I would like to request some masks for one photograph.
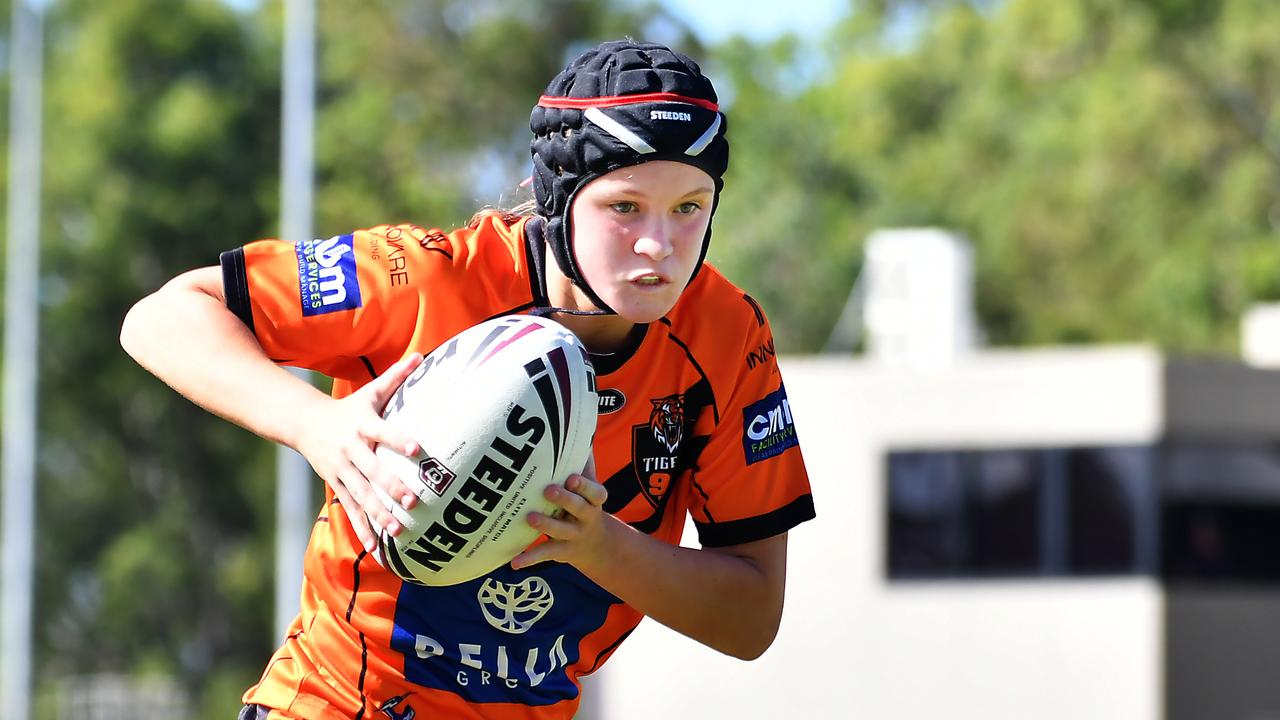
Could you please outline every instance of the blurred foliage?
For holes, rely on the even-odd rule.
[[[869,2],[833,33],[819,60],[827,69],[819,81],[797,89],[787,75],[815,61],[791,38],[760,48],[740,39],[714,51],[736,93],[731,113],[734,163],[711,257],[760,298],[772,316],[780,347],[792,352],[821,348],[861,262],[862,240],[875,227],[937,225],[959,230],[975,243],[980,321],[993,344],[1148,341],[1175,351],[1235,354],[1239,314],[1251,302],[1280,298],[1280,52],[1280,5],[1264,0],[1104,0],[969,2]]]
[[[1182,352],[1232,352],[1240,310],[1253,301],[1280,298],[1280,5],[1268,0],[1004,0],[870,0],[850,3],[849,15],[817,45],[786,36],[763,44],[738,37],[708,49],[655,4],[624,0],[434,0],[426,2],[329,0],[319,3],[316,236],[391,220],[450,227],[484,204],[510,204],[514,185],[528,173],[527,114],[547,80],[570,55],[601,40],[627,35],[668,42],[699,58],[722,90],[734,150],[710,258],[766,306],[785,353],[820,349],[860,269],[863,239],[876,227],[938,225],[963,231],[976,245],[980,321],[994,344],[1149,340]],[[215,0],[55,0],[47,17],[41,379],[37,676],[48,694],[64,676],[94,672],[173,673],[194,693],[201,718],[230,717],[272,650],[273,448],[182,400],[127,359],[116,344],[119,321],[132,302],[184,269],[216,262],[219,251],[277,232],[282,2],[271,0],[240,13]]]
[[[144,374],[120,350],[116,337],[123,314],[136,299],[184,269],[213,262],[219,250],[269,231],[273,210],[260,199],[276,192],[279,93],[275,59],[256,46],[247,21],[215,2],[65,0],[52,5],[47,21],[44,208],[41,301],[39,503],[43,542],[39,544],[36,676],[47,684],[69,675],[103,672],[173,673],[197,696],[210,679],[230,671],[241,685],[254,681],[271,646],[272,450],[242,430],[210,416]],[[210,717],[230,717],[239,698],[216,698]]]

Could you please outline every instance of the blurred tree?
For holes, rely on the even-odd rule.
[[[320,13],[321,79],[317,158],[318,176],[317,233],[321,235],[384,222],[412,221],[423,225],[456,226],[485,204],[511,205],[518,185],[531,171],[528,147],[528,115],[548,81],[572,54],[604,40],[626,36],[655,37],[682,47],[698,47],[690,31],[653,3],[550,0],[533,4],[509,0],[438,0],[413,3],[332,2]]]
[[[52,5],[48,17],[40,391],[39,522],[37,673],[47,694],[57,697],[56,678],[91,672],[174,673],[197,695],[204,686],[245,685],[256,677],[270,648],[272,454],[249,434],[207,415],[138,369],[118,348],[120,318],[132,302],[182,270],[216,261],[218,251],[270,229],[277,172],[279,99],[274,56],[248,32],[247,21],[217,2],[67,0]],[[212,716],[230,717],[238,702],[217,697]]]
[[[718,52],[734,83],[735,193],[717,224],[717,254],[774,313],[782,346],[793,352],[820,348],[844,300],[868,230],[881,226],[942,225],[967,233],[977,249],[980,318],[992,341],[1001,344],[1150,340],[1173,350],[1234,352],[1238,317],[1249,302],[1280,297],[1280,116],[1274,78],[1280,75],[1280,6],[1265,0],[1229,0],[1213,3],[1161,0],[971,3],[967,2],[870,2],[834,33],[825,58],[830,73],[800,89],[784,75],[797,59],[785,40],[765,51],[738,40]]]
[[[40,531],[36,641],[41,717],[52,718],[61,677],[96,672],[175,674],[193,693],[198,718],[232,718],[244,688],[258,677],[272,649],[273,448],[193,406],[134,365],[118,348],[119,323],[131,303],[182,270],[217,262],[218,252],[275,232],[278,201],[279,85],[282,3],[270,2],[238,12],[219,0],[63,0],[50,5],[47,28],[39,480]],[[568,53],[611,36],[648,36],[695,48],[687,29],[652,4],[556,0],[536,6],[512,0],[319,3],[316,234],[326,235],[383,222],[409,221],[444,227],[458,222],[528,174],[527,115],[537,96]]]

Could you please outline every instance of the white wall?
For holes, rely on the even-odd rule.
[[[848,360],[784,359],[783,371],[810,473],[819,517],[791,532],[787,604],[779,637],[765,657],[749,663],[728,659],[647,619],[588,686],[599,694],[585,715],[613,720],[652,718],[812,718],[1038,720],[1154,720],[1162,715],[1162,594],[1156,582],[1140,578],[1094,581],[886,583],[883,571],[883,454],[886,447],[1148,443],[1160,434],[1164,361],[1148,348],[983,354],[948,369],[918,375]]]

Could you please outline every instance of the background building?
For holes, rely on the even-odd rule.
[[[1232,363],[1170,359],[1149,348],[1132,346],[1094,349],[982,352],[925,373],[866,361],[787,358],[782,366],[812,476],[819,519],[792,532],[787,605],[780,637],[764,658],[748,664],[716,654],[647,620],[602,672],[604,717],[842,717],[890,720],[950,718],[1013,719],[1249,719],[1280,716],[1280,690],[1269,676],[1280,660],[1280,553],[1280,374]]]

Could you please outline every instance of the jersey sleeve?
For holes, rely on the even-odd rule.
[[[322,240],[297,241],[263,240],[221,254],[226,304],[252,331],[268,356],[278,363],[315,370],[336,378],[366,381],[406,352],[426,305],[425,288],[448,292],[454,256],[449,236],[411,226],[382,226]]]
[[[816,516],[811,491],[790,406],[775,355],[772,334],[767,320],[751,300],[756,314],[746,335],[746,344],[723,365],[732,383],[708,445],[700,457],[694,475],[695,490],[690,510],[703,546],[718,547],[746,543],[778,535]]]

